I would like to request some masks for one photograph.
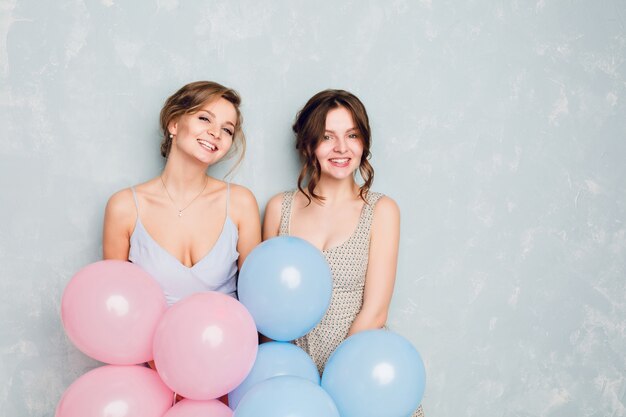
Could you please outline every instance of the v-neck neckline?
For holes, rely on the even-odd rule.
[[[220,233],[218,237],[209,251],[196,262],[192,266],[188,266],[183,263],[175,256],[170,252],[163,247],[159,242],[154,239],[150,233],[145,227],[138,216],[136,222],[135,230],[133,231],[132,235],[134,235],[137,229],[137,226],[141,227],[145,233],[145,234],[154,244],[158,248],[168,256],[175,260],[177,264],[184,268],[188,270],[192,270],[198,265],[202,263],[212,254],[214,250],[218,245],[224,234],[226,227],[227,222],[231,221],[229,216],[227,215],[221,229]]]

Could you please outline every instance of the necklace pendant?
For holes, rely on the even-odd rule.
[[[174,207],[178,212],[178,218],[182,217],[183,211],[187,208],[199,197],[200,197],[206,188],[208,181],[209,176],[204,175],[205,179],[204,185],[201,191],[185,206],[181,209],[178,209],[179,206],[176,203],[170,194],[165,184],[165,182],[163,178],[163,174],[160,177],[163,188],[172,203]]]

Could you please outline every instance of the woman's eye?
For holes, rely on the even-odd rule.
[[[358,135],[356,134],[351,134],[350,133],[349,138],[353,139],[357,139],[358,137]]]
[[[328,135],[324,135],[326,136],[323,136],[323,140],[329,140],[332,138]]]
[[[230,136],[233,136],[234,132],[231,130],[227,128],[222,129]]]
[[[199,119],[203,121],[210,122],[210,119],[208,117],[204,116],[200,116]]]

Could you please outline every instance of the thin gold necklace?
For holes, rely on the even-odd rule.
[[[178,217],[182,217],[183,211],[187,209],[204,191],[208,182],[208,176],[205,175],[205,181],[204,185],[202,189],[186,206],[181,209],[179,209],[176,203],[170,194],[167,188],[163,179],[163,175],[160,176],[161,182],[166,193],[172,203],[178,212]]]

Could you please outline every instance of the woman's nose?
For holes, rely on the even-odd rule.
[[[343,153],[347,151],[347,144],[345,139],[341,138],[340,138],[336,141],[335,145],[335,149],[334,149],[336,152]]]
[[[207,132],[215,138],[219,139],[220,137],[219,129],[217,126],[213,125],[212,125],[207,128]]]

